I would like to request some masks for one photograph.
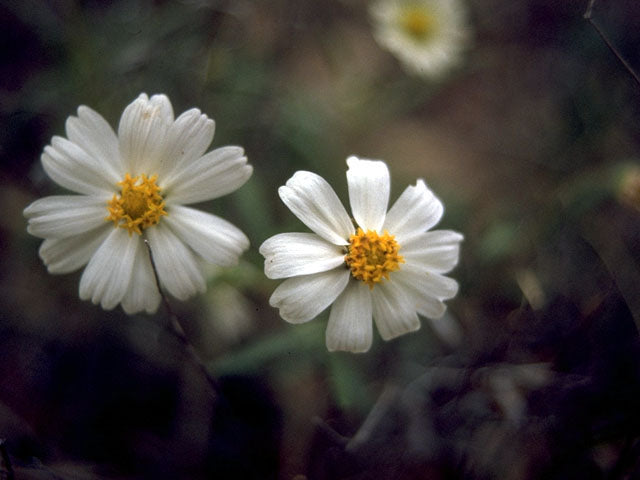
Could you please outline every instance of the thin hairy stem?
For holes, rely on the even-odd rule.
[[[168,328],[180,342],[191,357],[193,361],[198,367],[212,388],[214,392],[219,391],[217,381],[212,377],[198,353],[186,336],[183,329],[178,316],[174,313],[166,296],[161,288],[159,277],[153,255],[151,246],[147,239],[143,239],[148,252],[156,285],[160,294],[164,305],[169,316],[169,323]]]
[[[593,27],[612,53],[632,76],[638,85],[640,86],[640,78],[627,61],[622,56],[617,49],[594,20],[592,14],[595,0],[590,0],[583,16]]]

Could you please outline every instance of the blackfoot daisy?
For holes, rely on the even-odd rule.
[[[150,243],[161,286],[180,301],[206,289],[202,263],[210,263],[223,266],[234,265],[249,245],[248,239],[239,229],[223,219],[185,205],[213,199],[234,191],[247,181],[253,172],[241,148],[234,146],[218,148],[205,154],[214,136],[214,122],[197,109],[188,110],[175,119],[171,103],[166,96],[141,94],[122,113],[117,135],[102,116],[86,106],[79,107],[77,117],[68,117],[66,124],[67,138],[55,136],[40,158],[45,171],[58,185],[80,195],[51,196],[37,200],[25,209],[30,234],[45,239],[38,252],[51,273],[60,274],[74,271],[86,265],[80,281],[79,297],[111,310],[120,303],[126,313],[156,312],[161,299],[144,239]]]
[[[470,39],[470,31],[467,23],[466,12],[462,0],[377,0],[369,9],[374,22],[374,35],[379,44],[397,56],[407,70],[411,73],[434,78],[442,75],[460,62]]]
[[[367,351],[372,344],[372,316],[382,338],[387,340],[418,329],[421,325],[417,314],[436,319],[444,314],[446,307],[442,301],[456,296],[458,288],[456,281],[443,275],[457,264],[462,235],[450,230],[427,231],[438,223],[443,213],[443,205],[420,179],[415,186],[408,186],[388,212],[390,177],[385,162],[360,159],[353,156],[347,159],[347,178],[351,209],[356,225],[352,221],[332,188],[322,177],[310,172],[298,171],[278,190],[282,201],[313,233],[282,233],[268,239],[260,246],[260,252],[265,258],[265,275],[273,279],[287,278],[272,294],[269,304],[278,308],[282,318],[291,323],[301,323],[311,320],[332,304],[326,334],[326,342],[328,350]]]

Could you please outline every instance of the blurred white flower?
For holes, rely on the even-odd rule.
[[[408,72],[427,77],[436,78],[448,71],[460,62],[471,37],[465,6],[462,0],[377,0],[369,9],[374,22],[374,35],[379,44],[397,56]]]
[[[544,386],[552,380],[554,374],[550,369],[550,365],[546,363],[531,363],[527,364],[499,364],[481,368],[474,373],[475,381],[491,392],[495,401],[506,418],[515,424],[521,425],[526,418],[528,393]]]
[[[222,147],[205,154],[214,136],[214,122],[197,109],[188,110],[175,119],[171,103],[166,96],[141,94],[122,114],[117,135],[102,116],[86,106],[79,106],[77,117],[68,117],[66,124],[67,138],[54,136],[41,157],[45,172],[59,185],[79,194],[45,197],[34,202],[23,211],[28,220],[28,233],[45,239],[39,252],[50,273],[67,273],[87,265],[80,280],[79,297],[111,310],[119,304],[129,315],[143,310],[149,313],[157,311],[160,299],[144,238],[150,243],[161,286],[181,301],[207,288],[201,267],[203,262],[226,266],[235,264],[249,245],[247,237],[236,227],[219,217],[185,206],[226,195],[243,185],[253,173],[241,147]]]
[[[198,325],[198,334],[195,343],[200,351],[206,355],[211,356],[222,347],[239,342],[255,329],[255,308],[252,302],[243,292],[242,286],[253,285],[260,279],[264,278],[261,270],[252,263],[242,260],[237,266],[231,269],[210,265],[206,267],[204,271],[209,287],[207,293],[201,297],[204,307]]]
[[[237,288],[227,283],[217,282],[204,297],[204,301],[207,313],[206,328],[202,328],[205,337],[201,343],[204,345],[208,344],[213,346],[221,342],[232,343],[238,342],[254,328],[254,309],[248,298]]]
[[[372,340],[372,316],[382,338],[387,340],[420,328],[418,314],[433,318],[441,317],[447,309],[442,300],[454,297],[458,289],[457,282],[443,275],[457,264],[462,234],[447,230],[427,231],[437,224],[443,213],[443,206],[421,179],[405,190],[387,213],[391,180],[387,166],[383,161],[363,160],[353,156],[347,159],[347,178],[351,208],[358,229],[353,223],[331,186],[322,177],[310,172],[298,171],[279,190],[280,197],[293,213],[315,233],[282,233],[268,239],[260,246],[260,252],[265,258],[265,275],[273,279],[287,278],[272,294],[269,304],[278,308],[282,318],[291,323],[301,323],[311,320],[332,304],[326,334],[327,347],[330,351],[341,350],[363,352],[370,348]]]

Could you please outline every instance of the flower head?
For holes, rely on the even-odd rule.
[[[143,241],[147,240],[151,246],[160,284],[174,297],[183,300],[206,289],[201,264],[233,265],[249,244],[247,237],[236,227],[219,217],[185,206],[219,197],[234,191],[247,181],[253,171],[241,147],[222,147],[205,154],[214,136],[214,122],[197,109],[188,110],[175,119],[170,101],[166,96],[141,94],[122,114],[117,135],[102,116],[86,106],[79,107],[77,117],[69,117],[66,123],[67,138],[55,136],[40,158],[46,173],[59,185],[78,194],[46,197],[35,201],[24,210],[30,234],[45,239],[38,252],[51,273],[68,273],[86,265],[80,281],[79,292],[81,298],[110,309],[120,304],[127,313],[156,312],[161,298],[156,285],[151,262]]]
[[[384,162],[360,159],[353,156],[347,159],[347,178],[351,209],[356,226],[352,221],[331,186],[322,177],[310,172],[298,171],[279,190],[280,198],[298,218],[315,233],[282,233],[268,239],[260,246],[260,252],[265,258],[265,274],[272,279],[287,278],[270,297],[270,304],[278,308],[282,318],[291,323],[301,323],[311,320],[332,304],[326,336],[327,349],[363,352],[369,350],[372,340],[372,317],[382,338],[387,340],[420,328],[418,314],[432,318],[441,317],[447,308],[442,301],[456,296],[458,283],[444,275],[457,264],[462,235],[450,230],[428,231],[437,224],[443,213],[443,206],[422,180],[406,189],[391,208],[387,211],[390,189],[389,170]]]
[[[467,24],[464,6],[461,0],[379,0],[372,5],[370,12],[375,24],[374,35],[379,44],[396,55],[409,72],[428,77],[437,77],[456,65],[461,59],[463,53],[469,42],[470,32]]]

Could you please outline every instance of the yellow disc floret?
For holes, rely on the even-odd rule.
[[[400,268],[400,263],[404,263],[403,257],[398,254],[399,247],[394,236],[390,235],[386,230],[382,236],[375,231],[369,229],[366,233],[359,227],[357,233],[349,237],[348,253],[345,257],[346,264],[350,269],[353,277],[366,283],[371,289],[384,279],[388,280],[390,273]]]
[[[143,230],[158,223],[161,217],[168,214],[164,209],[165,204],[160,193],[160,189],[156,184],[157,174],[150,178],[144,174],[132,177],[127,173],[123,181],[117,183],[121,188],[120,195],[115,194],[107,204],[107,209],[109,213],[105,220],[114,222],[114,226],[127,229],[129,234],[136,233],[141,236]]]
[[[422,7],[415,5],[409,5],[403,8],[399,18],[399,22],[403,30],[416,40],[423,41],[430,37],[434,32],[436,26],[436,22],[433,14]]]

